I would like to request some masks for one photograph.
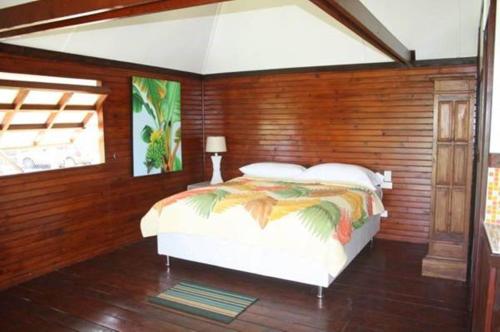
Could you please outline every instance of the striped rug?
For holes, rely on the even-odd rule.
[[[237,293],[210,287],[192,282],[181,282],[154,297],[150,297],[149,301],[155,304],[171,308],[188,313],[226,323],[230,323],[247,308],[257,300],[257,298]]]

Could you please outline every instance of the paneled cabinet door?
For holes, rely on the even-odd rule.
[[[466,80],[462,81],[453,80],[435,82],[433,162],[432,211],[432,215],[428,254],[423,261],[422,271],[424,275],[462,280],[466,277],[470,204],[471,181],[472,173],[473,114],[474,96],[472,88],[467,90],[473,83]],[[455,89],[464,87],[465,91],[461,92]],[[445,91],[449,87],[451,91]]]
[[[470,115],[470,100],[460,96],[444,96],[439,98],[437,109],[438,115],[437,134],[434,182],[434,231],[438,233],[463,234],[466,228],[467,218],[465,211],[467,197],[466,192],[468,168],[470,155]]]

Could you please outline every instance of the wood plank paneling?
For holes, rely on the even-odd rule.
[[[140,239],[139,220],[155,202],[170,194],[184,190],[187,184],[200,181],[203,177],[202,105],[201,77],[182,73],[153,71],[146,67],[142,71],[138,65],[131,68],[119,67],[105,61],[101,67],[96,61],[92,64],[54,58],[31,57],[0,52],[0,71],[10,71],[23,73],[95,79],[102,81],[103,86],[110,89],[110,94],[104,104],[104,126],[106,163],[102,165],[5,177],[0,178],[0,289],[32,277],[122,246]],[[134,75],[181,81],[182,87],[182,129],[184,170],[180,172],[139,178],[132,178],[131,131],[131,77]]]
[[[369,69],[345,71],[308,71],[284,73],[258,73],[251,75],[240,74],[206,77],[204,81],[204,111],[205,135],[223,135],[227,137],[228,151],[221,162],[225,179],[240,175],[238,168],[247,163],[267,160],[299,163],[309,165],[325,162],[342,162],[359,164],[378,171],[393,170],[394,189],[384,191],[384,202],[389,212],[389,218],[384,220],[379,237],[389,239],[423,243],[428,241],[430,220],[433,125],[433,83],[431,79],[437,75],[476,75],[475,65],[458,65],[437,67]],[[210,174],[210,159],[206,158],[206,174]]]

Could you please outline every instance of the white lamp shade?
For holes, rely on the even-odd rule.
[[[206,152],[214,153],[225,152],[227,151],[225,137],[223,136],[207,136]]]

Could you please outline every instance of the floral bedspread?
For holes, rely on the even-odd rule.
[[[305,256],[310,255],[314,259],[325,260],[338,265],[342,260],[342,246],[350,241],[353,230],[362,227],[370,216],[382,213],[384,208],[378,195],[367,188],[329,183],[310,183],[288,182],[254,178],[240,177],[219,185],[190,190],[166,198],[156,203],[141,221],[142,236],[153,236],[159,233],[179,233],[213,237],[240,242],[249,245],[263,245],[274,249],[292,251]]]

